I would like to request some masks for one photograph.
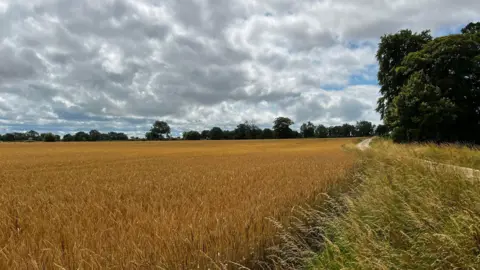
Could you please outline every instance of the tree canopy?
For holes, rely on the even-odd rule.
[[[300,129],[300,134],[301,132],[302,137],[307,138],[311,138],[315,137],[315,125],[308,121],[308,123],[303,123]]]
[[[292,137],[292,129],[289,127],[295,123],[289,118],[285,117],[279,117],[274,120],[274,122],[273,129],[277,136],[282,139]]]
[[[416,50],[403,56],[404,49],[402,44],[408,43],[411,36],[405,37],[403,42],[398,42],[391,52],[392,55],[402,55],[403,59],[391,66],[389,71],[379,69],[379,77],[387,77],[392,79],[380,81],[383,90],[378,109],[382,114],[385,123],[392,132],[392,137],[396,142],[415,141],[424,141],[449,142],[460,141],[480,143],[480,35],[478,31],[479,24],[470,24],[462,30],[462,34],[452,35],[437,38],[429,41]],[[397,33],[391,36],[399,37]],[[382,42],[391,38],[387,37]]]
[[[148,135],[149,139],[154,140],[163,139],[164,137],[164,135],[168,137],[169,136],[171,131],[170,127],[167,122],[163,121],[155,121],[150,130]]]

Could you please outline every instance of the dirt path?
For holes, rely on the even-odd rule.
[[[373,138],[374,137],[370,138],[364,140],[357,144],[357,147],[361,150],[363,151],[369,148],[371,142]]]
[[[464,174],[467,178],[479,178],[480,180],[480,170],[476,170],[471,168],[463,167],[454,165],[435,162],[422,159],[417,159],[427,165],[431,168],[434,169],[439,167],[448,168],[460,173]],[[370,144],[372,140],[375,137],[373,137],[364,140],[357,144],[357,146],[361,151],[365,151],[366,149],[370,148]]]

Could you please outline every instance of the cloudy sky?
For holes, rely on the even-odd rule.
[[[374,110],[379,88],[376,79],[377,66],[374,58],[379,36],[405,28],[416,30],[432,29],[434,36],[457,32],[467,22],[480,20],[480,1],[476,0],[262,0],[58,0],[0,0],[0,133],[33,129],[60,133],[91,129],[123,131],[133,135],[143,135],[155,119],[167,120],[176,132],[188,129],[201,129],[214,126],[230,128],[245,120],[253,121],[262,127],[268,127],[276,116],[289,116],[298,124],[307,121],[328,125],[361,120],[380,121]]]

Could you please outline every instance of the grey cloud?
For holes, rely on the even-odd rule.
[[[433,1],[381,1],[377,0],[299,1],[280,0],[256,1],[239,1],[191,0],[187,1],[121,0],[106,1],[38,0],[33,2],[8,0],[8,9],[0,12],[0,59],[0,115],[3,124],[17,130],[21,124],[30,127],[46,123],[57,130],[69,130],[90,125],[100,129],[104,127],[143,133],[153,119],[166,119],[178,130],[214,125],[233,126],[240,121],[255,119],[260,124],[268,126],[274,117],[281,115],[291,116],[297,122],[315,120],[327,123],[338,121],[354,121],[364,117],[368,120],[378,121],[378,116],[373,110],[378,93],[378,86],[347,85],[353,75],[368,82],[375,72],[375,46],[380,35],[405,27],[438,29],[446,26],[456,27],[480,16],[479,1],[463,0],[454,3],[447,0]],[[338,91],[325,91],[321,87],[333,85]],[[435,4],[435,9],[427,8]]]
[[[355,99],[351,98],[342,97],[340,101],[336,105],[329,109],[329,116],[333,118],[340,118],[346,122],[350,122],[356,120],[363,119],[364,114],[367,110],[371,110],[375,109],[370,106]]]
[[[34,77],[39,73],[45,68],[42,61],[38,57],[33,50],[29,49],[25,49],[15,50],[9,46],[5,46],[0,48],[0,59],[2,59],[2,62],[0,66],[0,82],[8,81],[14,79],[30,79]]]

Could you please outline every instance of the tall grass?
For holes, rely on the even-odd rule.
[[[393,144],[390,140],[378,139],[374,143],[377,147],[385,150],[390,153],[399,155],[401,154],[407,157],[414,157],[431,161],[436,162],[455,165],[480,170],[480,149],[476,146],[457,144],[444,144],[422,143],[416,143],[400,145]]]
[[[386,147],[377,144],[375,148],[364,153],[359,153],[362,167],[358,172],[356,184],[349,193],[330,200],[329,204],[321,209],[310,209],[299,214],[297,223],[284,233],[283,254],[279,252],[278,265],[283,269],[297,269],[303,267],[314,269],[480,269],[480,179],[468,179],[460,172],[444,167],[434,167],[418,161],[414,153],[400,145]]]
[[[323,199],[322,194],[339,185],[345,180],[354,162],[354,156],[341,150],[341,145],[352,140],[317,140],[194,142],[112,143],[0,144],[0,269],[193,269],[238,268],[239,264],[249,266],[252,260],[260,261],[264,259],[266,249],[274,243],[275,227],[269,218],[284,222],[294,206]]]

